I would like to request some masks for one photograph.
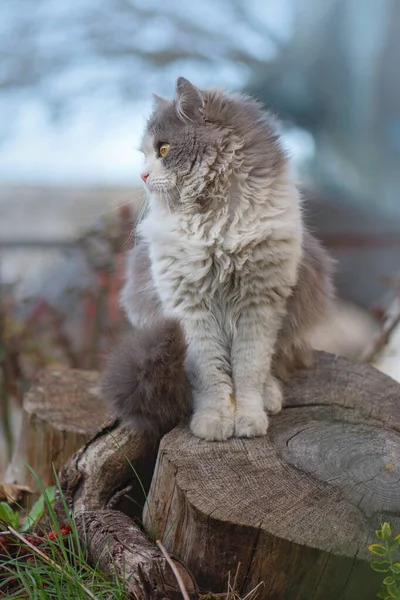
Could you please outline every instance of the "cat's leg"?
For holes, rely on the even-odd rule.
[[[185,320],[184,325],[188,346],[187,357],[187,371],[192,391],[193,414],[190,425],[192,432],[198,437],[209,440],[225,440],[232,436],[234,431],[234,402],[230,363],[229,348],[226,340],[218,324],[209,313],[202,318],[189,321]]]
[[[278,331],[281,320],[281,307],[277,309],[271,306],[257,307],[242,312],[233,341],[232,350],[232,366],[236,405],[235,416],[235,436],[240,437],[252,437],[265,435],[268,427],[268,419],[263,407],[273,412],[278,412],[282,405],[282,393],[278,382],[271,373],[270,368]]]

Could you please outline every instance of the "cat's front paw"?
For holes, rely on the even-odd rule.
[[[237,411],[235,415],[235,437],[241,437],[252,438],[266,435],[268,427],[268,418],[264,411],[261,409],[252,413]]]
[[[190,428],[194,435],[200,438],[211,441],[223,441],[232,437],[234,430],[234,419],[233,414],[225,414],[215,411],[210,411],[208,412],[199,412],[194,414],[190,423]]]
[[[271,376],[266,382],[264,388],[264,407],[269,413],[274,414],[278,413],[282,409],[283,401],[283,396],[280,384],[279,384],[278,380]]]

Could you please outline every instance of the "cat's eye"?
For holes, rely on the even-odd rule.
[[[170,148],[170,145],[166,143],[162,143],[159,148],[159,154],[161,157],[165,157],[168,152]]]

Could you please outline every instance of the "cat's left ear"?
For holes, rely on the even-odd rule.
[[[163,108],[167,107],[170,103],[170,100],[164,98],[154,93],[153,94],[153,103],[154,107],[159,108]]]
[[[178,77],[176,85],[176,96],[175,100],[176,106],[176,112],[181,119],[199,123],[204,120],[204,99],[201,91],[192,84],[186,79],[182,77]]]

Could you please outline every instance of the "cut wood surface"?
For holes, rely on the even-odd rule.
[[[229,572],[233,576],[240,562],[239,587],[244,593],[263,581],[258,598],[272,600],[367,600],[375,598],[382,578],[370,568],[368,545],[374,541],[374,532],[383,521],[390,521],[395,532],[400,534],[400,385],[368,365],[353,365],[346,360],[320,353],[313,369],[299,373],[285,388],[286,408],[272,419],[267,437],[251,440],[235,439],[222,443],[211,443],[197,439],[184,427],[178,427],[163,438],[145,512],[145,524],[148,531],[157,531],[165,546],[188,565],[202,588],[223,592]]]
[[[48,369],[42,373],[24,399],[22,424],[19,439],[11,462],[6,471],[4,479],[6,483],[29,487],[34,492],[29,498],[28,506],[38,495],[34,480],[25,465],[26,461],[36,473],[45,487],[52,485],[55,481],[53,467],[58,471],[69,458],[99,429],[109,416],[109,406],[91,392],[99,380],[96,372],[65,369]]]

